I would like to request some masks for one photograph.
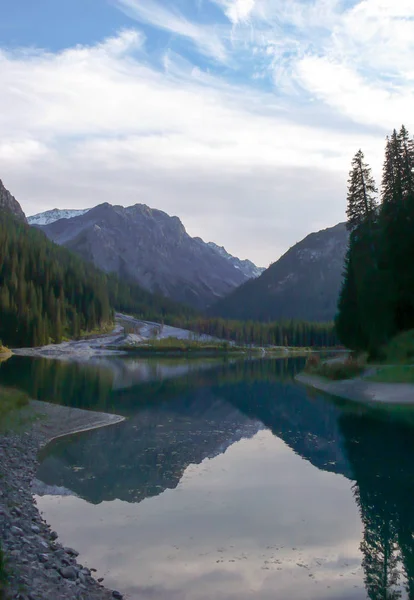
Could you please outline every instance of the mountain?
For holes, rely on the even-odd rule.
[[[158,321],[173,316],[193,316],[194,310],[157,295],[152,294],[134,283],[119,281],[115,275],[108,275],[68,250],[53,243],[37,228],[30,227],[19,204],[0,181],[0,338],[5,344],[13,347],[42,345],[51,342],[60,342],[63,337],[77,337],[80,333],[94,330],[113,323],[114,309],[140,315],[144,318]],[[56,223],[66,223],[69,219],[62,219]]]
[[[288,250],[279,260],[266,269],[260,277],[249,281],[218,302],[210,308],[209,313],[216,316],[243,320],[248,319],[264,321],[286,319],[297,319],[311,321],[329,321],[334,318],[341,284],[344,259],[348,243],[348,234],[344,222],[333,227],[311,234]]]
[[[12,214],[20,220],[26,223],[27,222],[26,217],[20,205],[16,199],[12,195],[4,186],[0,179],[0,210],[8,212]]]
[[[265,267],[258,267],[251,261],[246,259],[242,260],[228,253],[224,247],[218,245],[213,242],[208,242],[207,245],[214,250],[221,256],[229,261],[235,268],[240,270],[248,279],[257,278],[265,271]]]
[[[53,209],[48,211],[31,216],[27,218],[29,225],[47,225],[61,219],[68,219],[85,214],[90,209],[76,210],[67,210]]]
[[[136,282],[149,291],[161,294],[199,309],[204,308],[229,293],[247,280],[246,269],[242,269],[231,260],[199,238],[193,238],[189,236],[179,218],[141,204],[126,208],[105,203],[70,219],[61,219],[45,225],[37,225],[51,240],[74,251],[106,272],[113,272],[126,280]]]

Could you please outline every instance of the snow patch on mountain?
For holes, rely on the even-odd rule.
[[[257,278],[265,271],[265,267],[257,267],[254,263],[247,259],[246,260],[242,260],[228,253],[224,247],[218,245],[213,242],[208,242],[207,245],[217,253],[224,258],[231,262],[235,268],[241,271],[249,278]]]
[[[44,212],[28,217],[28,221],[30,225],[47,225],[61,219],[70,219],[87,213],[91,209],[84,209],[80,210],[72,209],[53,209],[48,211]]]

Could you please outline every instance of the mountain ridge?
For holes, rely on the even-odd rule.
[[[123,278],[138,283],[150,292],[160,293],[175,300],[199,309],[205,308],[243,283],[256,272],[257,267],[252,267],[236,258],[217,250],[217,245],[207,244],[200,238],[191,238],[178,216],[169,215],[163,211],[151,208],[144,204],[138,204],[128,207],[103,203],[80,215],[57,220],[44,225],[37,225],[53,242],[67,247],[106,272],[114,272]]]
[[[68,219],[84,214],[91,209],[60,209],[56,208],[46,211],[27,217],[28,225],[47,225],[63,218]]]
[[[10,213],[16,217],[22,222],[27,223],[26,217],[19,203],[16,199],[6,188],[0,179],[0,210],[6,211]]]
[[[293,246],[278,260],[272,264],[256,279],[251,279],[209,308],[209,314],[225,318],[244,320],[270,321],[288,319],[296,319],[310,321],[330,321],[335,317],[342,277],[345,255],[348,244],[348,233],[344,222],[310,234]]]

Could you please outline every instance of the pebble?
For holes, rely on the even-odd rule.
[[[59,571],[62,577],[66,579],[75,580],[77,579],[77,572],[75,568],[71,567],[60,567]]]
[[[84,568],[76,563],[77,551],[72,548],[64,548],[57,542],[58,534],[50,528],[40,516],[31,492],[31,482],[36,473],[38,452],[52,434],[61,432],[62,424],[67,422],[66,414],[62,416],[66,408],[53,406],[50,410],[56,415],[49,420],[45,419],[34,420],[31,430],[22,434],[14,433],[0,435],[0,544],[6,557],[9,573],[9,581],[4,600],[105,600],[120,599],[123,595],[114,595],[112,591],[103,588],[91,575],[91,569]],[[45,404],[43,409],[47,412],[49,405]],[[41,426],[47,422],[44,432]]]

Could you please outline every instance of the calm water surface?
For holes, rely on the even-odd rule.
[[[122,414],[129,418],[119,425],[65,438],[49,446],[42,456],[36,484],[37,502],[47,521],[59,532],[61,543],[78,548],[82,564],[96,567],[108,586],[121,590],[127,598],[159,600],[227,600],[414,599],[414,413],[409,408],[376,410],[310,392],[293,381],[293,375],[303,367],[302,359],[229,362],[209,361],[111,359],[79,365],[15,357],[0,367],[0,383],[20,386],[39,399]]]

